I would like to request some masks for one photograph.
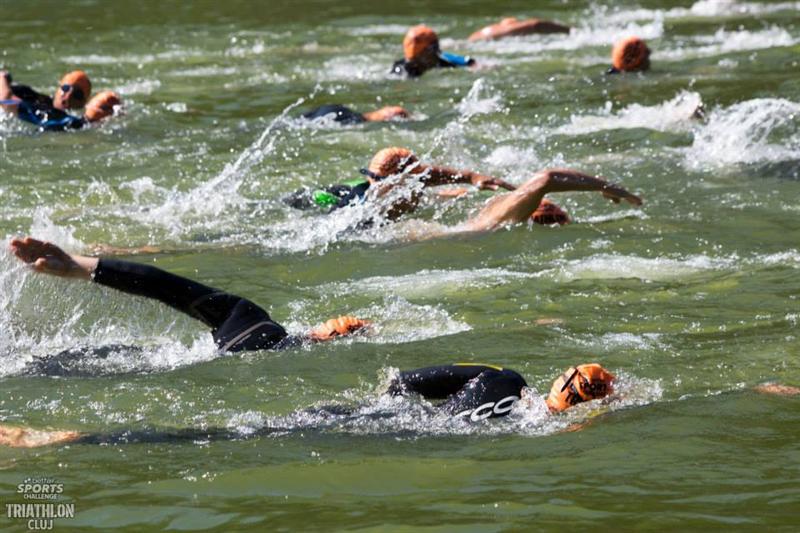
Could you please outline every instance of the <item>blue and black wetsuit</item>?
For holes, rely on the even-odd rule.
[[[410,393],[416,393],[428,399],[440,399],[445,400],[439,407],[449,414],[458,417],[467,417],[472,421],[507,415],[516,401],[520,399],[522,389],[528,385],[523,377],[513,370],[490,365],[464,363],[460,364],[430,367],[403,372],[390,384],[389,393],[395,395]]]
[[[455,68],[471,66],[475,64],[475,60],[467,56],[461,56],[454,54],[439,52],[437,63],[432,67],[425,67],[413,61],[406,60],[405,58],[399,60],[394,63],[390,71],[391,74],[406,76],[412,78],[419,77],[431,68]]]
[[[303,114],[302,117],[309,120],[319,119],[329,115],[334,115],[333,120],[339,123],[347,125],[359,124],[366,121],[362,114],[356,112],[346,106],[335,104],[331,104],[321,106]]]
[[[88,123],[84,118],[74,116],[54,107],[52,98],[42,94],[25,85],[13,84],[11,87],[13,95],[22,100],[17,107],[17,115],[19,119],[32,124],[46,131],[62,131],[72,129],[80,129]]]

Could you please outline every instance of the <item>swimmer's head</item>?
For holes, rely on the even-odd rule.
[[[84,117],[90,122],[95,122],[107,117],[113,115],[115,107],[121,106],[121,101],[117,94],[112,91],[103,91],[92,98],[86,106]]]
[[[91,83],[85,72],[78,70],[69,73],[62,77],[53,99],[53,104],[55,108],[62,110],[79,108],[84,107],[90,96],[91,92]]]
[[[369,165],[367,170],[370,176],[376,176],[380,179],[393,175],[401,173],[413,165],[417,165],[413,170],[419,169],[418,160],[409,149],[394,147],[383,149],[376,153]]]
[[[613,393],[613,384],[615,376],[598,364],[594,363],[571,367],[556,379],[546,400],[547,405],[552,412],[559,412],[586,401],[603,398]]]
[[[364,113],[363,116],[366,121],[373,122],[388,121],[397,118],[408,118],[410,113],[400,106],[387,106],[371,112]]]
[[[643,71],[648,70],[650,66],[650,62],[649,58],[651,51],[643,40],[637,37],[628,37],[616,43],[612,50],[612,67],[609,72]]]
[[[404,56],[405,60],[424,64],[430,62],[436,62],[439,49],[439,40],[437,34],[429,27],[425,25],[418,25],[409,29],[404,38],[403,42]]]
[[[569,223],[570,219],[567,213],[558,205],[546,199],[542,199],[542,200],[538,207],[531,216],[531,220],[535,223],[543,225],[550,225],[555,224],[564,225]]]
[[[338,337],[347,336],[363,330],[369,326],[369,321],[350,316],[341,316],[336,318],[331,319],[311,330],[308,336],[313,340],[318,342],[330,340]]]

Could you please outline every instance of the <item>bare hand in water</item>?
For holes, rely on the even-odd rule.
[[[21,260],[31,265],[35,271],[58,276],[85,279],[89,279],[97,263],[97,259],[88,258],[70,255],[54,244],[35,239],[29,236],[23,239],[12,239],[10,246],[12,252]]]
[[[629,192],[622,187],[611,183],[609,183],[602,191],[603,196],[617,204],[623,199],[635,206],[639,206],[643,203],[641,198]]]

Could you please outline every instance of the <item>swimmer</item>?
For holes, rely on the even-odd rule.
[[[360,124],[366,122],[385,122],[400,118],[408,118],[409,114],[405,109],[399,106],[387,106],[374,111],[363,113],[359,113],[343,105],[324,105],[302,114],[303,118],[310,120],[320,119],[324,117],[331,116],[335,122],[346,125]]]
[[[10,240],[10,249],[20,260],[30,265],[34,271],[57,276],[91,281],[129,294],[157,300],[202,322],[210,328],[215,343],[221,353],[230,353],[253,350],[275,350],[296,346],[305,342],[323,342],[364,330],[369,325],[368,321],[349,316],[332,319],[302,335],[289,335],[283,327],[272,319],[265,310],[248,300],[162,270],[153,266],[105,258],[96,258],[68,254],[54,244],[28,237]]]
[[[461,363],[450,365],[436,366],[401,372],[390,384],[386,393],[393,396],[415,394],[430,400],[442,400],[435,409],[454,417],[476,423],[486,419],[507,416],[518,401],[529,402],[535,401],[525,379],[515,371],[492,365]],[[121,435],[103,435],[66,431],[45,431],[0,425],[0,444],[11,447],[28,448],[67,443],[102,443],[193,439],[197,440],[242,438],[237,434],[222,429],[184,430],[173,433],[150,434],[144,433],[138,437],[129,431]],[[545,402],[550,413],[557,414],[581,403],[605,398],[614,393],[614,375],[597,363],[572,366],[555,380]],[[349,414],[347,409],[337,408],[332,414]],[[271,427],[261,432],[268,433]]]
[[[403,42],[404,58],[394,62],[390,74],[403,75],[410,77],[419,77],[427,71],[434,68],[470,67],[475,65],[475,60],[471,58],[440,51],[438,35],[430,27],[423,25],[418,25],[409,29],[404,38]]]
[[[86,103],[92,85],[83,71],[76,71],[66,75],[62,80],[53,98],[41,94],[26,86],[12,84],[11,75],[6,72],[0,72],[0,105],[6,112],[16,115],[19,119],[33,124],[46,131],[61,131],[73,129],[79,129],[113,115],[115,107],[121,106],[121,99],[113,91],[105,91],[98,94]],[[65,110],[85,106],[86,110],[83,117],[71,115]]]
[[[388,148],[378,151],[366,169],[359,170],[364,177],[329,186],[312,189],[301,189],[284,198],[284,202],[297,209],[320,208],[330,212],[368,199],[368,191],[375,191],[377,185],[390,176],[412,167],[415,178],[425,187],[432,187],[451,184],[470,184],[481,190],[496,190],[501,187],[511,191],[515,187],[503,180],[466,170],[461,170],[440,166],[432,166],[420,164],[417,159],[409,150],[402,148]],[[389,211],[388,219],[399,218],[401,205]],[[413,210],[417,205],[410,202],[401,202],[406,212]],[[422,196],[417,192],[415,197],[417,204]]]
[[[513,191],[492,197],[480,212],[460,226],[460,232],[474,232],[489,231],[530,220],[546,224],[569,222],[569,217],[562,209],[544,198],[548,193],[575,191],[597,191],[616,203],[624,200],[634,205],[642,205],[642,200],[619,186],[608,182],[601,178],[569,169],[546,169],[537,173],[527,182],[518,188],[502,180],[471,171],[424,165],[408,149],[395,147],[381,150],[375,155],[368,168],[361,171],[367,177],[365,182],[351,185],[345,184],[312,192],[329,201],[330,209],[334,210],[365,199],[378,202],[396,188],[410,191],[404,197],[392,199],[383,208],[383,215],[386,220],[393,221],[414,210],[423,196],[415,185],[421,181],[424,187],[457,183],[471,183],[480,189],[496,190],[501,187]],[[299,204],[303,198],[296,193],[288,200]],[[427,234],[426,239],[439,234]],[[319,198],[312,195],[311,200],[315,201]]]
[[[497,40],[507,37],[534,34],[570,33],[570,28],[552,21],[544,20],[535,18],[523,20],[519,20],[514,17],[509,17],[502,20],[498,23],[487,26],[471,34],[468,41],[493,40]]]
[[[614,74],[622,72],[628,72],[645,71],[650,68],[650,58],[651,51],[643,40],[637,37],[628,37],[617,42],[612,49],[612,66],[608,69],[607,74]]]

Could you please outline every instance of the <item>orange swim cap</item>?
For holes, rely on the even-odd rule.
[[[613,383],[615,376],[598,364],[593,363],[571,367],[556,379],[546,400],[547,404],[551,411],[556,412],[562,411],[579,403],[605,397],[613,393]]]
[[[59,86],[56,91],[56,100],[60,100],[65,92],[61,89],[66,85],[72,86],[72,90],[66,108],[76,108],[83,107],[88,100],[91,94],[91,83],[86,73],[80,70],[76,70],[68,73],[62,77],[59,82]]]
[[[113,115],[115,106],[121,106],[121,101],[117,94],[112,91],[103,91],[92,98],[90,102],[87,104],[84,116],[89,122],[95,122],[109,116]]]
[[[612,67],[618,71],[634,71],[647,70],[650,65],[649,57],[650,55],[650,50],[642,39],[635,37],[628,37],[616,43],[612,51]]]
[[[418,162],[418,160],[409,149],[394,147],[383,149],[376,153],[368,166],[368,170],[376,176],[385,177],[400,173],[410,166]]]
[[[309,336],[314,340],[320,341],[329,340],[338,336],[346,336],[362,329],[368,326],[371,322],[350,316],[341,316],[336,318],[331,319],[311,330]]]
[[[421,24],[410,28],[406,34],[403,41],[404,57],[408,62],[416,59],[430,49],[434,52],[438,51],[439,45],[438,35],[429,27]]]
[[[562,225],[569,223],[570,219],[567,213],[558,205],[546,199],[542,199],[541,203],[531,216],[534,223],[545,225],[557,224]]]

